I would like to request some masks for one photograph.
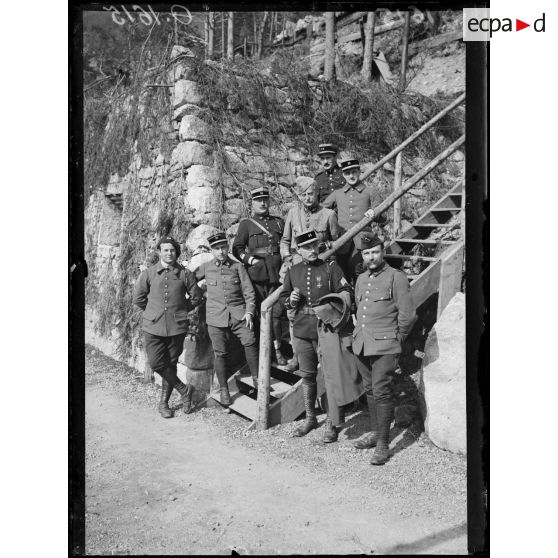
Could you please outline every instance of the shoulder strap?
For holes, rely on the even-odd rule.
[[[270,239],[273,238],[264,226],[259,223],[255,220],[251,218],[247,218],[247,220],[251,221],[253,223],[263,231]]]

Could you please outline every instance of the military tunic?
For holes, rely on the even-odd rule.
[[[414,305],[410,292],[409,282],[405,274],[384,263],[381,269],[370,272],[364,272],[358,277],[355,288],[355,299],[357,306],[357,322],[353,334],[353,350],[355,354],[361,354],[365,356],[401,353],[401,343],[407,335],[416,317]]]
[[[318,186],[319,200],[320,204],[334,191],[345,186],[345,180],[342,172],[339,166],[335,165],[332,169],[322,171],[316,175],[315,180]]]
[[[305,231],[314,230],[319,241],[324,242],[329,242],[337,239],[339,235],[339,228],[336,214],[333,210],[325,208],[319,205],[312,209],[308,209],[302,204],[297,204],[290,209],[285,220],[285,225],[280,248],[282,258],[296,254],[296,244],[295,237]]]
[[[263,217],[254,216],[250,219],[241,220],[232,248],[233,254],[243,263],[247,266],[248,275],[254,283],[263,283],[273,285],[279,285],[279,273],[281,265],[280,242],[284,227],[284,220],[275,216],[268,215]],[[249,265],[248,261],[251,256],[256,257],[259,261],[253,265]]]

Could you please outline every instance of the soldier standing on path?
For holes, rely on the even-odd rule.
[[[202,263],[195,273],[197,281],[205,279],[207,287],[206,321],[215,356],[214,363],[215,372],[220,386],[220,402],[226,406],[232,404],[227,382],[229,372],[227,363],[229,342],[231,334],[236,336],[243,346],[247,363],[257,390],[258,364],[258,350],[256,337],[254,331],[254,318],[256,306],[256,295],[249,277],[243,265],[230,259],[228,255],[228,243],[225,233],[219,232],[207,238],[214,258],[212,261]]]
[[[160,239],[156,247],[160,252],[160,262],[142,271],[134,287],[133,304],[143,311],[142,327],[148,361],[151,368],[162,377],[161,399],[158,408],[162,418],[171,418],[173,414],[168,405],[173,388],[180,392],[184,413],[191,412],[191,402],[194,386],[182,383],[177,376],[177,367],[178,359],[183,351],[184,340],[188,329],[188,312],[202,301],[202,293],[196,283],[194,275],[187,269],[178,264],[177,259],[180,255],[180,246],[176,240],[168,236]]]
[[[340,162],[344,178],[346,182],[343,187],[332,192],[322,204],[326,208],[337,208],[340,236],[355,225],[365,217],[374,217],[372,189],[360,181],[361,170],[359,161],[352,157]],[[364,229],[337,251],[338,262],[348,279],[353,283],[362,265],[362,258],[361,254],[362,248],[361,239],[365,236],[375,235],[373,227],[369,226]],[[386,220],[384,216],[379,216],[377,220],[379,224],[385,224]]]
[[[284,227],[283,219],[269,214],[269,188],[264,186],[251,191],[252,205],[252,217],[241,220],[232,248],[233,254],[246,266],[248,274],[256,292],[256,304],[259,309],[261,304],[280,284],[280,272],[281,266],[280,243]],[[272,307],[272,326],[274,341],[275,357],[277,364],[284,365],[288,362],[280,351],[282,334],[281,327],[281,318],[282,308],[279,302]]]
[[[389,432],[394,413],[393,379],[403,341],[407,337],[416,317],[415,309],[408,280],[404,273],[391,267],[384,259],[384,244],[378,237],[363,237],[362,242],[363,249],[362,254],[366,269],[357,279],[355,290],[355,300],[357,307],[357,321],[353,334],[353,352],[357,359],[357,365],[364,384],[370,418],[371,431],[355,442],[355,448],[362,449],[376,447],[370,464],[379,465],[386,463],[389,456]]]
[[[322,161],[323,170],[317,174],[315,178],[318,188],[318,196],[320,205],[334,190],[344,187],[345,181],[342,172],[336,161],[336,156],[338,152],[337,146],[330,143],[319,144],[319,150],[318,155]]]
[[[318,248],[320,252],[332,246],[331,242],[337,239],[339,235],[339,228],[336,213],[331,209],[324,208],[319,204],[318,195],[318,187],[315,181],[308,177],[301,177],[296,181],[299,183],[298,194],[301,203],[295,205],[289,210],[285,222],[285,227],[281,241],[281,253],[284,269],[302,261],[302,257],[298,253],[295,238],[304,231],[315,230],[319,243]],[[291,308],[287,313],[292,344],[294,345],[292,326],[295,313]],[[287,369],[292,372],[298,368],[298,360],[295,352],[293,357],[287,364]]]
[[[296,310],[293,327],[295,352],[298,355],[306,414],[305,422],[295,430],[294,436],[298,437],[303,436],[317,427],[315,408],[317,393],[317,369],[319,357],[319,342],[318,319],[314,308],[320,305],[321,298],[332,293],[339,293],[347,308],[351,305],[352,289],[344,277],[341,268],[334,262],[324,262],[318,258],[318,240],[315,231],[306,231],[296,237],[298,252],[302,258],[301,262],[292,266],[286,273],[281,294],[287,308]],[[336,442],[338,435],[337,428],[344,420],[342,411],[337,404],[337,398],[329,389],[336,383],[349,383],[341,389],[346,392],[351,390],[355,391],[353,400],[358,398],[360,393],[355,385],[357,378],[341,372],[335,377],[325,379],[327,399],[327,415],[323,438],[323,443]],[[322,366],[323,374],[327,370]]]

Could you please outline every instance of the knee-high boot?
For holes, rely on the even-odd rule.
[[[168,407],[168,402],[172,393],[173,388],[171,384],[164,379],[162,381],[161,396],[158,408],[159,412],[163,418],[173,418],[173,411]]]
[[[367,393],[366,396],[369,415],[370,431],[366,433],[354,442],[354,447],[358,449],[368,449],[376,446],[378,438],[378,423],[376,405],[373,395]]]
[[[392,401],[380,401],[376,403],[378,427],[378,437],[376,447],[373,456],[371,460],[371,464],[376,465],[381,465],[387,462],[389,458],[389,438],[390,428],[394,415],[394,402]]]
[[[317,427],[317,422],[315,410],[315,405],[317,393],[317,385],[315,380],[311,382],[304,378],[302,383],[304,403],[305,404],[306,416],[305,421],[294,431],[293,436],[298,437],[304,436]]]

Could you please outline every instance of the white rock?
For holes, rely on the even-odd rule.
[[[171,166],[180,166],[189,167],[193,165],[199,165],[212,166],[214,161],[213,152],[209,146],[195,141],[189,141],[185,142],[181,142],[173,151],[171,155]]]
[[[173,91],[173,106],[175,109],[187,103],[197,105],[201,104],[202,97],[196,82],[182,79],[176,82]]]
[[[193,211],[193,216],[192,221],[197,224],[203,223],[207,213],[219,210],[218,205],[218,200],[215,194],[215,188],[204,186],[193,186],[188,188],[185,198],[185,202]]]
[[[463,293],[457,293],[447,306],[429,334],[425,345],[420,387],[424,398],[422,411],[425,416],[425,430],[432,442],[439,447],[457,453],[466,454],[466,371],[465,348],[465,297]]]
[[[465,157],[462,151],[458,150],[452,154],[452,160],[456,162],[458,162],[463,161]]]
[[[193,165],[188,168],[186,179],[186,184],[187,188],[196,187],[206,187],[204,186],[213,187],[217,182],[217,173],[214,168],[202,165]]]
[[[199,118],[193,115],[184,115],[181,121],[179,131],[179,137],[181,141],[197,140],[203,142],[208,142],[209,138],[209,128],[206,122]]]
[[[220,231],[217,228],[206,224],[202,224],[192,229],[186,241],[186,246],[193,252],[197,247],[202,245],[209,246],[207,239],[210,236]],[[198,254],[201,256],[204,254]]]
[[[212,260],[213,256],[211,252],[201,252],[191,257],[192,258],[186,263],[186,267],[192,271],[198,268],[201,264]],[[208,246],[207,240],[204,239],[200,245]]]
[[[240,218],[242,216],[245,205],[243,199],[234,198],[225,201],[225,208],[227,212],[236,216]]]
[[[193,57],[195,56],[191,49],[181,45],[174,45],[171,52],[171,60],[175,58],[180,55],[184,55],[189,57]]]
[[[197,105],[188,103],[183,105],[182,105],[174,110],[173,116],[173,120],[180,121],[185,115],[190,114],[197,114],[200,109]]]

